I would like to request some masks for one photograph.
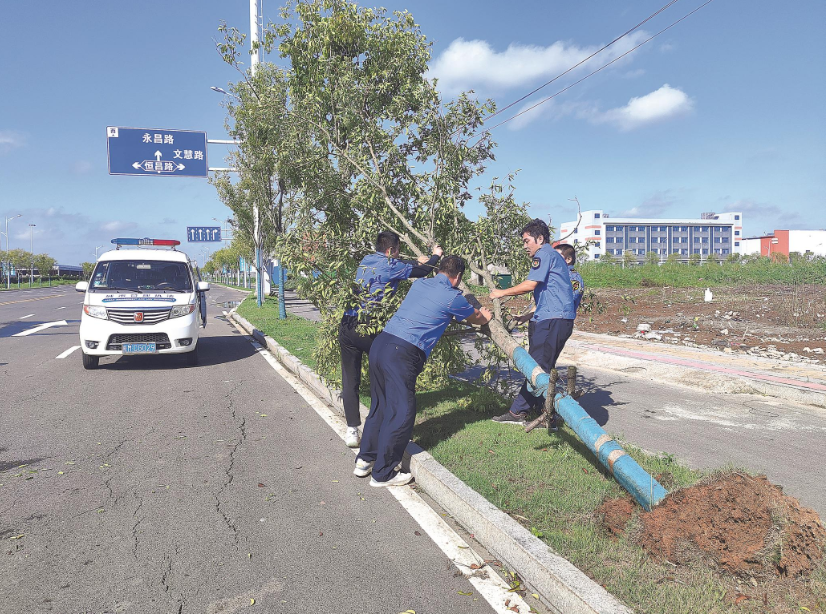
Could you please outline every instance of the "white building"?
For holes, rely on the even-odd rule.
[[[664,260],[670,253],[678,254],[681,260],[687,260],[691,254],[698,254],[704,259],[712,253],[723,259],[731,253],[740,253],[740,243],[742,236],[742,212],[718,213],[705,213],[698,219],[611,218],[600,209],[581,212],[578,221],[566,222],[561,225],[558,242],[580,244],[590,241],[588,257],[597,261],[605,252],[619,258],[627,251],[632,252],[641,262],[648,252],[654,252]]]
[[[774,254],[782,254],[788,257],[790,253],[796,252],[802,255],[810,254],[817,256],[826,256],[826,230],[775,230],[772,235],[744,239],[741,243],[741,254],[758,254],[769,258]]]

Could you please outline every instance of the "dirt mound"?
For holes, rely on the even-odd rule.
[[[807,577],[823,557],[826,544],[826,530],[813,510],[801,506],[797,500],[782,493],[781,487],[773,485],[763,476],[754,477],[736,472],[723,475],[673,493],[651,512],[639,514],[640,530],[635,540],[652,555],[664,558],[677,565],[686,565],[698,560],[709,560],[720,570],[735,575],[769,579],[775,577]],[[604,502],[599,511],[607,531],[612,534],[620,534],[635,511],[628,498]]]

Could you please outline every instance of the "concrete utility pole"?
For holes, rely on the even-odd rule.
[[[10,249],[8,225],[10,220],[22,217],[22,214],[18,214],[11,217],[5,217],[5,228],[6,246],[7,258],[9,258]],[[10,287],[10,281],[11,263],[10,258],[7,262],[6,276],[7,286],[7,291]]]
[[[30,260],[29,283],[29,287],[32,288],[33,264],[33,228],[37,225],[31,223],[27,225],[30,227]],[[42,272],[41,274],[41,280],[42,278]],[[42,281],[41,284],[42,287]]]
[[[257,272],[256,279],[256,300],[259,307],[263,305],[263,268],[262,255],[260,245],[260,214],[257,202],[254,205],[254,236],[256,267]],[[259,30],[258,23],[259,19],[258,6],[258,0],[250,0],[250,34],[251,50],[250,69],[253,76],[255,75],[259,61],[260,61],[258,45],[259,41]]]

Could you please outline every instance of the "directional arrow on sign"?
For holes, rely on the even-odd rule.
[[[180,170],[184,170],[185,168],[185,166],[184,165],[179,163],[177,166],[177,169]]]
[[[39,332],[45,329],[56,326],[68,326],[66,319],[62,321],[59,321],[44,323],[33,328],[13,335],[11,335],[15,337],[22,336],[27,336],[34,333]]]
[[[132,164],[133,168],[134,168],[137,170],[142,168],[142,164],[138,162],[136,162]]]
[[[161,161],[160,160],[162,156],[162,154],[160,151],[156,151],[154,155],[155,155],[157,161]]]

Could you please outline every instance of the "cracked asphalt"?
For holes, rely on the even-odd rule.
[[[2,294],[11,304],[0,306],[0,368],[3,400],[0,430],[0,611],[9,613],[220,612],[371,612],[464,613],[493,611],[465,578],[455,576],[449,561],[389,494],[352,475],[354,455],[297,393],[256,354],[251,344],[222,318],[220,303],[238,299],[234,291],[216,288],[210,291],[209,322],[200,343],[200,366],[187,368],[179,357],[126,357],[102,359],[99,370],[84,372],[78,351],[61,360],[55,357],[76,344],[81,295],[69,288]],[[68,322],[25,337],[11,337],[15,332],[60,319]]]

